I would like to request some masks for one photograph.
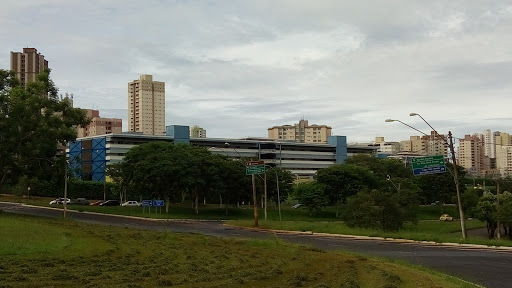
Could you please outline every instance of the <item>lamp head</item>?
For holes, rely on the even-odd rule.
[[[410,113],[410,116],[419,116],[419,114],[415,113]]]
[[[389,119],[386,119],[385,122],[394,122],[398,120]]]

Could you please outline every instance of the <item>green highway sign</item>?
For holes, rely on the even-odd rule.
[[[264,161],[251,161],[246,163],[246,175],[263,174],[265,173],[265,170]]]
[[[431,174],[442,173],[446,172],[446,167],[443,155],[437,155],[435,156],[419,157],[411,158],[412,169],[415,176],[420,175]]]

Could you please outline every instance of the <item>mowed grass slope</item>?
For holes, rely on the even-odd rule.
[[[387,263],[365,257],[336,253],[328,253],[311,248],[288,244],[277,240],[248,240],[226,239],[203,236],[139,230],[79,223],[72,221],[49,219],[0,213],[0,287],[198,287],[474,287],[444,275],[422,271],[394,263]]]

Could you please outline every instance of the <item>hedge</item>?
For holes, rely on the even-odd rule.
[[[117,187],[117,184],[92,181],[83,181],[74,179],[68,180],[68,198],[73,199],[79,198],[94,199],[104,199],[104,190],[107,199],[119,199],[119,195]],[[42,181],[31,187],[31,194],[33,195],[51,197],[63,197],[64,189],[63,185],[55,185],[55,183]]]

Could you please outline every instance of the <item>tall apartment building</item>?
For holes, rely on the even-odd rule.
[[[495,152],[496,154],[495,139],[495,133],[494,133],[489,129],[485,129],[481,135],[481,140],[483,141],[484,149],[484,155],[490,158],[494,158],[496,157]]]
[[[99,111],[97,110],[87,109],[86,111],[87,117],[91,119],[91,123],[86,127],[77,127],[77,138],[115,133],[122,133],[122,119],[112,118],[103,118],[99,116]]]
[[[400,141],[400,151],[405,152],[409,152],[422,155],[439,155],[448,156],[448,148],[445,143],[441,138],[446,136],[442,134],[438,135],[432,130],[430,135],[418,136],[410,136],[409,140]]]
[[[135,80],[129,83],[128,84],[128,101],[129,113],[128,117],[129,131],[134,132],[141,132],[146,135],[165,135],[165,82],[153,81],[152,75],[141,75],[139,80]]]
[[[193,125],[190,129],[190,137],[195,138],[206,138],[206,130],[202,128],[197,125]]]
[[[496,167],[502,177],[507,177],[512,176],[512,146],[499,146],[497,147],[496,148]]]
[[[480,176],[484,174],[484,171],[490,169],[484,165],[485,161],[484,146],[480,137],[477,133],[476,135],[467,135],[462,139],[459,140],[458,155],[458,164],[466,169],[469,175],[474,176]]]
[[[324,125],[309,125],[308,120],[301,119],[298,123],[292,125],[274,126],[268,129],[268,138],[272,139],[288,141],[293,141],[305,143],[327,143],[327,138],[331,136],[332,128],[328,126]]]
[[[44,69],[48,68],[48,62],[42,54],[38,53],[36,48],[23,48],[23,52],[10,52],[10,70],[15,72],[16,77],[24,86],[27,84],[35,81],[38,74],[44,71]]]

